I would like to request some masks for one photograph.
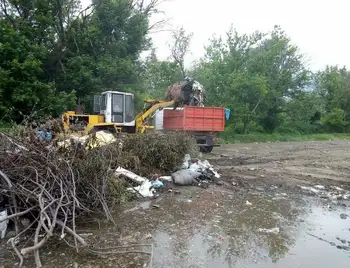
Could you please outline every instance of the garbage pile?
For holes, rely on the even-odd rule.
[[[157,194],[157,189],[160,189],[164,187],[164,184],[171,183],[182,186],[189,185],[196,185],[201,186],[208,187],[210,182],[212,182],[221,177],[221,176],[218,172],[214,170],[213,166],[206,160],[202,161],[198,159],[194,158],[192,159],[190,155],[186,154],[184,158],[181,166],[177,168],[175,172],[172,172],[170,176],[160,176],[153,180],[145,177],[140,176],[119,166],[115,172],[116,176],[124,176],[136,184],[136,186],[127,188],[130,191],[136,193],[142,197],[155,197]]]
[[[28,255],[35,256],[36,267],[41,267],[40,250],[55,234],[68,244],[78,249],[89,248],[89,241],[79,235],[76,231],[76,222],[78,218],[85,217],[94,212],[104,212],[106,219],[114,223],[110,210],[116,204],[134,196],[133,192],[145,196],[152,196],[149,192],[149,188],[156,189],[160,187],[159,182],[146,180],[145,176],[159,176],[166,175],[177,167],[181,166],[184,155],[198,149],[195,140],[189,136],[181,133],[156,134],[152,133],[140,135],[132,134],[117,139],[101,133],[88,137],[59,140],[58,138],[48,139],[45,135],[41,135],[30,129],[27,134],[23,133],[19,137],[0,132],[0,219],[1,235],[8,239],[8,244],[16,254],[19,260],[19,266],[23,265],[24,261]],[[8,237],[10,221],[14,223],[14,236]],[[132,179],[128,179],[133,174],[140,174]],[[30,222],[24,226],[22,222]]]
[[[350,200],[350,191],[338,186],[330,186],[318,185],[310,186],[298,185],[301,190],[313,195],[319,196],[320,198],[327,199],[335,201],[336,200]]]
[[[171,175],[174,184],[179,185],[194,185],[202,183],[206,183],[211,180],[219,179],[221,177],[219,173],[215,171],[211,164],[206,160],[202,161],[198,159],[192,159],[190,155],[186,154],[182,165],[180,169],[173,173]]]
[[[197,81],[192,78],[187,77],[182,81],[174,84],[170,86],[166,89],[166,99],[169,101],[176,100],[174,107],[183,106],[181,105],[197,106],[204,107],[204,103],[205,95],[204,87]]]

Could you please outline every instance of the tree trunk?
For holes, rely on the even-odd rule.
[[[243,133],[246,135],[248,132],[249,118],[245,118],[247,119],[244,119],[243,124],[244,124],[243,129]]]

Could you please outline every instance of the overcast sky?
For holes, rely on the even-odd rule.
[[[186,58],[187,65],[204,55],[204,45],[208,43],[208,39],[214,34],[221,35],[227,31],[232,23],[237,30],[242,33],[249,33],[256,30],[269,31],[277,24],[292,38],[293,43],[297,44],[302,52],[309,58],[309,67],[315,70],[322,68],[327,64],[350,66],[350,14],[350,1],[345,0],[222,0],[169,0],[158,7],[166,13],[162,17],[152,18],[157,21],[164,16],[171,19],[169,28],[178,26],[182,26],[189,32],[193,32],[194,36],[191,45],[191,54]],[[152,35],[159,58],[166,59],[169,55],[169,49],[167,44],[170,40],[170,32],[161,32]],[[90,0],[81,0],[86,4]]]

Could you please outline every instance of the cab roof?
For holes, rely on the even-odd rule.
[[[103,95],[109,93],[114,94],[112,93],[116,94],[131,95],[133,96],[135,94],[127,92],[115,91],[105,91],[100,94]]]

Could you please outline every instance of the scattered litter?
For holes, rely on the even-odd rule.
[[[197,159],[191,159],[190,155],[186,154],[183,160],[183,163],[180,169],[170,175],[174,183],[178,185],[191,185],[195,184],[207,188],[208,180],[217,179],[221,177],[221,176],[218,172],[214,170],[213,166],[206,160],[202,161]]]
[[[116,171],[115,170],[116,175],[123,175],[127,177],[133,181],[137,183],[142,183],[146,181],[147,181],[147,179],[140,176],[132,172],[121,167],[118,167]]]
[[[0,225],[1,239],[4,239],[6,234],[8,224],[9,220],[5,220],[3,219],[7,218],[7,209],[5,208],[4,210],[0,212]]]
[[[135,183],[141,184],[139,186],[133,187],[128,188],[129,191],[136,192],[140,194],[141,196],[146,197],[153,197],[155,192],[154,188],[151,181],[136,174],[132,172],[121,167],[120,168],[119,166],[115,172],[116,175],[123,175],[131,180]]]
[[[172,181],[172,177],[170,176],[162,176],[158,178],[161,182],[162,181],[171,182]]]
[[[325,186],[321,185],[316,185],[313,187],[320,190],[324,190],[325,188]]]
[[[308,191],[316,194],[320,192],[320,191],[312,187],[304,186],[298,186],[303,190]]]
[[[252,206],[252,203],[247,200],[246,203],[247,206]]]
[[[344,191],[344,189],[337,186],[331,186],[331,188],[336,190],[339,191]]]
[[[39,140],[51,141],[52,139],[52,133],[49,131],[44,130],[40,131],[37,131],[36,134],[37,138],[41,139]]]
[[[213,175],[216,177],[214,178],[219,178],[221,177],[219,173],[214,170],[212,166],[207,160],[201,161],[202,160],[197,160],[197,161],[191,164],[190,165],[188,169],[195,171],[200,172],[203,174],[208,176]]]
[[[163,182],[157,179],[157,180],[152,181],[152,185],[154,189],[159,189],[164,187],[164,186]]]
[[[84,238],[88,238],[87,237],[93,236],[93,233],[81,233],[78,235]]]
[[[155,204],[151,206],[154,208],[155,208],[159,209],[160,207],[161,206]]]
[[[276,227],[268,229],[264,228],[259,228],[258,231],[264,233],[274,234],[278,234],[280,231],[279,227]]]
[[[144,197],[153,197],[157,189],[164,188],[164,183],[172,181],[175,184],[184,186],[185,185],[197,185],[204,188],[208,188],[210,180],[217,179],[221,177],[219,173],[215,171],[211,164],[206,160],[202,161],[197,159],[191,159],[191,155],[186,154],[183,160],[183,163],[180,169],[172,173],[171,176],[160,176],[155,180],[151,181],[132,172],[121,167],[118,167],[115,172],[116,176],[122,175],[126,177],[134,183],[138,184],[138,186],[128,188],[128,190],[138,193]],[[179,192],[175,192],[176,195]]]
[[[203,188],[206,189],[209,187],[209,182],[207,181],[201,181],[198,185],[198,186]]]
[[[249,168],[250,171],[255,171],[257,169],[255,168]]]
[[[67,139],[63,141],[57,143],[58,147],[69,148],[72,144],[72,142],[75,143],[90,147],[91,148],[99,147],[105,145],[115,142],[116,142],[116,140],[115,136],[111,133],[104,131],[97,131],[97,132],[91,135],[80,136],[72,135]],[[39,136],[40,138],[43,134],[37,134],[41,136]],[[118,145],[121,146],[121,144]]]
[[[337,200],[349,200],[350,198],[350,193],[349,191],[337,186],[326,187],[322,185],[316,185],[312,187],[308,186],[302,186],[298,185],[302,190],[310,192],[317,195],[322,198],[326,199]]]
[[[287,193],[277,193],[276,192],[275,197],[272,198],[273,200],[286,199],[287,195],[288,197]]]
[[[143,197],[154,197],[155,193],[155,189],[154,191],[151,181],[147,180],[140,185],[135,187],[126,188],[130,191],[135,192],[139,194]]]
[[[147,234],[145,237],[145,239],[152,239],[152,234]]]
[[[191,156],[188,154],[187,153],[184,157],[183,163],[181,167],[181,169],[188,169],[190,165]]]
[[[198,184],[197,180],[201,175],[201,173],[190,169],[181,169],[183,170],[179,170],[173,173],[172,174],[172,178],[174,183],[178,185],[192,185],[197,182]]]

